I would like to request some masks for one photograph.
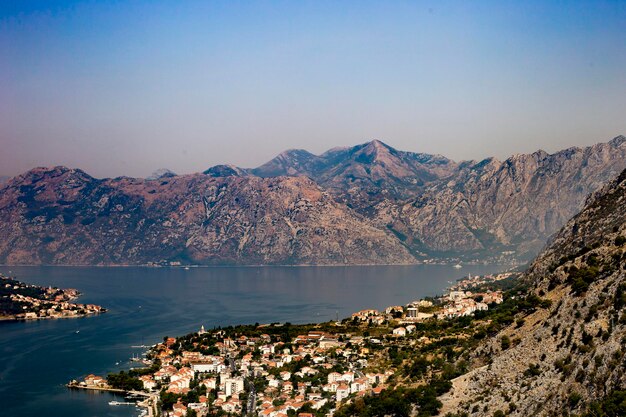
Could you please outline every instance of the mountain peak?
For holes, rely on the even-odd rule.
[[[310,175],[314,169],[315,162],[320,158],[304,149],[290,149],[282,152],[274,158],[261,166],[252,170],[251,172],[262,177],[289,176]]]
[[[242,177],[247,175],[247,171],[234,165],[226,164],[219,164],[221,165],[216,165],[204,171],[203,174],[213,177]]]
[[[355,147],[356,161],[362,163],[369,164],[377,162],[381,162],[389,160],[389,158],[398,157],[398,151],[379,140],[373,140],[362,145]]]
[[[618,135],[609,142],[609,144],[615,146],[619,146],[625,142],[626,142],[626,137],[623,135]]]
[[[153,172],[150,176],[146,177],[146,180],[157,180],[163,178],[168,178],[177,176],[177,174],[170,170],[165,168],[160,168]]]
[[[293,148],[295,149],[288,149],[280,153],[277,157],[288,158],[292,158],[297,157],[299,158],[304,157],[306,158],[315,157],[315,155],[308,151],[303,149],[297,149]]]
[[[385,152],[397,152],[396,149],[377,139],[375,139],[371,141],[366,143],[364,147],[366,149],[376,150],[378,152],[382,151]]]

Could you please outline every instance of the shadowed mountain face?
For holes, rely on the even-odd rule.
[[[62,167],[34,169],[0,186],[0,262],[34,264],[136,264],[171,261],[212,264],[329,264],[412,263],[428,257],[457,256],[474,259],[494,258],[506,250],[520,257],[535,255],[545,240],[581,208],[586,196],[626,167],[626,138],[619,137],[610,142],[582,149],[572,148],[551,155],[541,151],[528,155],[516,155],[502,162],[493,159],[457,163],[440,156],[398,151],[377,140],[350,148],[334,148],[319,156],[300,150],[287,151],[255,170],[220,164],[200,174],[178,176],[165,169],[145,180],[132,178],[96,179],[81,171]]]
[[[471,360],[477,366],[467,374],[453,380],[454,389],[442,398],[445,412],[471,412],[472,416],[492,416],[495,410],[503,410],[506,415],[516,416],[569,414],[567,415],[624,415],[614,406],[619,403],[623,410],[623,394],[615,394],[626,386],[626,375],[623,371],[626,335],[626,176],[626,170],[590,198],[583,210],[569,221],[553,238],[522,278],[529,285],[531,293],[551,301],[550,307],[540,308],[486,341],[473,352]],[[501,341],[504,336],[516,342],[510,347],[505,347]],[[585,414],[595,401],[595,409],[590,414]]]

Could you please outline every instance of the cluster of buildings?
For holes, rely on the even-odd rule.
[[[6,319],[30,319],[53,318],[76,317],[106,312],[104,308],[91,304],[79,304],[70,302],[80,295],[76,289],[61,289],[49,287],[42,287],[23,283],[8,277],[0,276],[0,296],[4,299],[2,303],[8,311],[0,311],[0,316]]]
[[[477,292],[457,290],[451,290],[445,297],[445,303],[442,309],[437,312],[437,317],[446,318],[462,317],[472,315],[477,311],[484,311],[488,310],[490,304],[499,304],[503,302],[503,295],[502,291],[491,291]]]
[[[493,274],[471,276],[473,275],[469,274],[467,278],[463,278],[450,288],[451,291],[462,291],[478,287],[487,284],[489,284],[506,279],[514,275],[514,272],[503,272],[505,273]]]
[[[460,317],[472,315],[477,311],[488,310],[490,304],[500,304],[504,300],[502,291],[491,291],[473,292],[469,290],[511,277],[513,273],[508,272],[481,276],[474,276],[470,275],[466,278],[458,281],[448,292],[436,300],[436,304],[428,300],[418,300],[410,303],[405,306],[389,306],[382,312],[372,309],[365,309],[351,315],[353,321],[376,325],[396,321],[405,326],[396,328],[391,333],[395,337],[403,337],[413,332],[415,327],[412,323],[436,317],[442,319]]]
[[[172,417],[184,417],[190,408],[200,416],[208,415],[210,411],[221,410],[228,413],[241,413],[245,410],[266,417],[286,417],[290,410],[297,411],[307,403],[312,409],[331,408],[351,397],[380,394],[392,372],[378,373],[365,371],[370,353],[363,337],[331,334],[319,331],[312,331],[295,337],[289,345],[265,333],[255,338],[241,335],[236,338],[229,338],[221,331],[214,331],[207,335],[212,344],[219,350],[219,354],[206,354],[200,353],[205,347],[192,351],[173,350],[178,339],[169,338],[153,347],[150,355],[161,367],[153,373],[139,377],[144,389],[149,392],[157,392],[161,390],[183,396],[199,385],[201,391],[197,402],[175,405],[168,415]],[[263,388],[258,392],[252,387],[253,383]],[[207,334],[202,328],[198,335]]]
[[[264,330],[265,324],[246,334],[223,330],[206,332],[203,326],[198,333],[177,339],[171,337],[152,347],[148,354],[149,360],[159,365],[153,372],[139,377],[145,391],[155,396],[163,392],[178,395],[179,401],[163,415],[173,417],[184,417],[190,409],[202,417],[220,410],[232,414],[251,413],[265,417],[288,417],[306,405],[313,410],[320,410],[330,415],[343,402],[362,396],[380,394],[396,370],[370,366],[376,361],[374,351],[382,345],[415,343],[404,338],[417,332],[418,321],[432,318],[450,318],[470,315],[477,311],[489,309],[489,304],[503,302],[502,291],[472,292],[466,289],[492,281],[507,278],[510,274],[501,274],[497,276],[471,277],[459,282],[445,295],[433,301],[418,300],[403,306],[390,306],[382,311],[367,309],[354,313],[347,321],[367,326],[388,326],[375,338],[364,332],[362,336],[313,330],[282,340],[278,329]],[[106,381],[90,374],[83,384],[106,387]],[[423,335],[417,342],[430,343]],[[307,413],[300,413],[302,417],[308,417]],[[338,330],[342,323],[336,323]],[[272,334],[258,334],[264,331]],[[267,326],[282,327],[276,324]]]
[[[390,306],[380,312],[374,309],[367,309],[359,311],[351,315],[351,321],[375,325],[380,325],[394,321],[399,321],[406,324],[434,317],[433,313],[421,311],[422,310],[430,311],[433,306],[433,302],[426,300],[418,300],[410,303],[405,306]]]
[[[10,300],[21,305],[24,312],[15,315],[15,319],[28,319],[55,318],[76,317],[102,313],[107,310],[97,305],[91,304],[78,304],[65,301],[50,301],[17,294],[11,294]]]

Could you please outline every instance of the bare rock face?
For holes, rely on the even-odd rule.
[[[137,264],[178,261],[185,263],[220,264],[345,264],[411,263],[415,260],[390,233],[373,227],[367,220],[334,200],[311,180],[304,178],[213,177],[201,174],[146,180],[121,177],[116,179],[98,180],[79,170],[57,167],[52,169],[38,168],[13,179],[0,190],[0,262],[14,264]]]
[[[482,256],[503,251],[516,251],[520,258],[532,258],[543,246],[550,235],[554,233],[570,218],[581,209],[587,195],[596,190],[626,167],[626,138],[618,137],[612,141],[585,148],[571,148],[551,155],[541,151],[528,155],[516,155],[502,162],[492,159],[482,161],[461,163],[455,176],[428,188],[418,197],[403,202],[385,201],[378,204],[373,218],[379,226],[383,224],[407,237],[405,243],[411,248],[436,254],[466,254],[472,256]]]
[[[251,263],[266,264],[277,263],[300,264],[358,264],[381,263],[413,263],[413,259],[391,234],[374,227],[365,219],[333,200],[331,196],[308,178],[280,178],[271,179],[251,178],[217,184],[208,189],[203,198],[205,213],[202,227],[193,232],[186,243],[193,259],[218,259],[224,263]]]
[[[473,416],[491,416],[498,409],[511,416],[582,414],[589,404],[626,387],[626,375],[623,371],[626,345],[626,221],[626,170],[613,181],[592,196],[583,210],[566,224],[534,262],[523,278],[531,287],[532,292],[552,301],[551,307],[539,309],[527,317],[521,327],[511,326],[482,345],[475,353],[476,362],[487,359],[488,363],[475,369],[453,381],[453,391],[442,398],[445,412],[466,413]],[[500,342],[504,335],[513,341],[513,346],[504,350]]]

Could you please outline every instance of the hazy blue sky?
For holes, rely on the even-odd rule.
[[[286,148],[304,148],[317,154],[331,147],[352,145],[376,138],[402,150],[443,154],[456,160],[530,152],[540,148],[550,151],[608,140],[626,132],[626,1],[457,1],[370,2],[366,1],[240,1],[49,1],[7,0],[0,2],[0,174],[16,174],[35,166],[63,164],[84,169],[95,176],[144,175],[165,166],[180,173],[196,172],[218,163],[255,167]]]

